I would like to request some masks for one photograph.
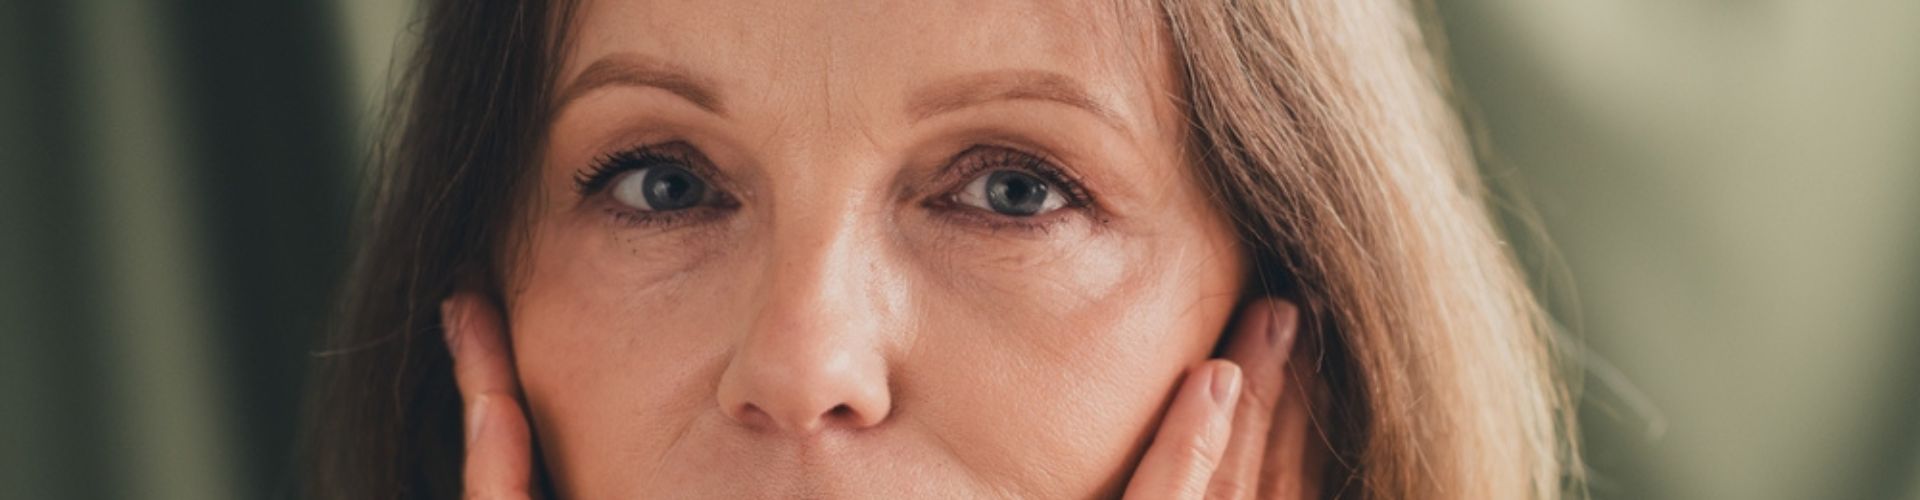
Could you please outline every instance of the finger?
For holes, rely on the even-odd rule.
[[[1241,377],[1239,368],[1226,360],[1211,360],[1197,367],[1188,374],[1129,484],[1125,499],[1201,499],[1219,461],[1231,429],[1231,415],[1239,397]]]
[[[530,497],[531,473],[531,441],[527,424],[518,402],[518,389],[501,319],[496,309],[480,294],[461,292],[442,302],[443,325],[449,350],[454,360],[455,378],[465,404],[466,452],[463,487],[465,499],[524,499]]]
[[[457,292],[442,303],[443,325],[447,344],[455,365],[456,379],[463,399],[471,405],[476,394],[497,392],[518,396],[518,385],[513,373],[512,360],[500,314],[486,297],[474,292]]]
[[[1272,446],[1270,432],[1274,423],[1276,404],[1282,397],[1288,385],[1286,365],[1294,338],[1297,310],[1290,302],[1276,298],[1260,298],[1244,307],[1237,320],[1224,357],[1243,368],[1245,383],[1233,416],[1232,430],[1221,463],[1208,488],[1208,499],[1251,499],[1259,490],[1263,476],[1263,465]]]
[[[530,499],[532,476],[531,450],[528,426],[515,398],[501,393],[484,393],[476,396],[468,409],[467,453],[464,471],[464,498],[492,500],[521,500]]]
[[[1275,412],[1269,452],[1264,467],[1264,476],[1273,480],[1261,486],[1259,499],[1304,500],[1320,498],[1321,483],[1332,453],[1323,436],[1314,425],[1314,408],[1324,408],[1330,398],[1329,391],[1312,366],[1297,363],[1286,370],[1293,380],[1283,392]],[[1312,346],[1295,346],[1295,359],[1302,359],[1298,353],[1315,351]]]

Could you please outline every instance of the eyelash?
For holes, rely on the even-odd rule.
[[[1031,174],[1060,189],[1066,204],[1057,212],[1028,217],[1012,217],[989,212],[961,204],[957,199],[959,192],[951,191],[928,200],[927,206],[994,231],[1011,230],[1023,232],[1044,232],[1062,221],[1061,216],[1072,215],[1068,213],[1058,213],[1068,210],[1084,211],[1093,205],[1093,197],[1080,180],[1044,155],[1031,153],[1010,147],[993,145],[975,145],[953,156],[948,162],[953,170],[949,177],[962,185],[978,176],[997,170],[1012,170]]]
[[[948,171],[945,183],[964,185],[976,176],[997,170],[1012,170],[1031,174],[1060,189],[1066,200],[1062,210],[1086,211],[1094,205],[1094,198],[1079,179],[1044,155],[1031,153],[1007,146],[974,145],[947,159]],[[575,174],[576,190],[583,200],[589,200],[604,193],[611,183],[623,174],[658,165],[674,165],[692,171],[712,185],[718,173],[697,160],[687,144],[675,142],[661,145],[645,145],[597,157],[590,165]],[[1063,220],[1059,216],[1072,215],[1051,213],[1030,217],[1011,217],[988,212],[958,203],[958,192],[950,189],[925,201],[927,207],[994,231],[1044,232]],[[719,186],[713,186],[712,195],[720,202],[686,210],[647,212],[610,205],[608,212],[622,222],[640,226],[671,227],[717,217],[735,205]]]
[[[684,143],[675,143],[641,146],[597,157],[589,166],[575,174],[576,190],[583,200],[590,200],[604,193],[612,182],[624,174],[659,165],[673,165],[695,173],[711,185],[717,173],[697,159]],[[606,210],[620,222],[636,226],[661,227],[674,227],[716,218],[735,205],[733,200],[715,185],[710,195],[715,202],[683,210],[649,212],[630,209],[610,201]]]

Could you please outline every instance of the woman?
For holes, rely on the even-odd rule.
[[[1410,10],[1393,0],[1078,2],[727,2],[687,5],[645,0],[558,1],[430,1],[397,144],[376,188],[369,233],[315,403],[313,494],[323,497],[703,497],[1558,498],[1572,424],[1550,366],[1540,315],[1491,226],[1468,154]]]

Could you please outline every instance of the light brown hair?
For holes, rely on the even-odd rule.
[[[1338,457],[1322,490],[1330,496],[1370,498],[1555,498],[1578,484],[1568,395],[1554,374],[1549,324],[1494,226],[1490,207],[1436,55],[1429,51],[1416,9],[1398,0],[1164,1],[1163,6],[1184,74],[1192,147],[1204,177],[1255,253],[1261,281],[1280,284],[1299,301],[1320,349],[1316,368],[1334,396],[1319,425]]]
[[[1415,9],[1397,0],[1164,0],[1161,9],[1180,75],[1194,167],[1237,228],[1256,267],[1255,293],[1285,295],[1302,305],[1302,339],[1317,355],[1292,369],[1313,371],[1331,397],[1316,412],[1316,430],[1334,455],[1321,493],[1342,498],[1551,499],[1578,482],[1567,395],[1554,376],[1547,325],[1493,224],[1482,186],[1436,59],[1427,49]],[[435,307],[454,287],[494,282],[526,174],[541,146],[560,40],[572,3],[567,0],[428,0],[411,69],[394,103],[396,135],[372,173],[360,247],[337,324],[317,368],[306,451],[309,495],[320,498],[455,498],[462,452],[460,406]]]

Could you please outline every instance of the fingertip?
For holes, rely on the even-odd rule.
[[[1291,355],[1298,319],[1298,308],[1288,300],[1272,297],[1262,297],[1249,302],[1239,312],[1230,343],[1225,352],[1225,357],[1241,364],[1243,368],[1250,370],[1247,376],[1253,378],[1253,384],[1266,384],[1266,379],[1275,378],[1280,368]]]
[[[492,359],[506,353],[505,327],[502,323],[502,317],[492,302],[482,294],[471,291],[456,291],[442,302],[443,326],[446,330],[448,347],[459,358]]]
[[[472,292],[457,292],[444,302],[448,317],[445,321],[450,328],[448,348],[451,355],[455,382],[464,396],[476,396],[482,393],[518,394],[518,386],[509,339],[505,338],[505,326],[500,323],[500,316],[483,296]]]
[[[486,422],[487,404],[491,398],[484,393],[475,397],[474,401],[470,404],[468,410],[466,440],[470,449],[476,443],[482,427]]]
[[[1263,332],[1269,346],[1277,351],[1284,351],[1290,349],[1298,324],[1298,307],[1290,301],[1275,297],[1267,297],[1260,300],[1265,310],[1266,319]]]
[[[1189,368],[1184,381],[1128,485],[1125,499],[1201,498],[1210,479],[1218,468],[1230,436],[1233,410],[1241,384],[1241,369],[1231,361],[1213,359]]]
[[[1230,411],[1238,399],[1242,384],[1242,371],[1238,365],[1230,361],[1217,360],[1209,362],[1209,382],[1211,394],[1214,402],[1224,410]]]
[[[459,340],[459,320],[458,295],[456,294],[443,299],[439,305],[441,329],[443,334],[443,340],[450,353],[457,352],[456,348]]]
[[[1243,308],[1239,334],[1246,338],[1263,341],[1262,346],[1270,350],[1282,350],[1288,347],[1297,322],[1298,307],[1290,301],[1280,297],[1264,296],[1250,302]]]

